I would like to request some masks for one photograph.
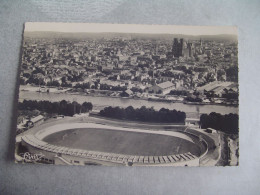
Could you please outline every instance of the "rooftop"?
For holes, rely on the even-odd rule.
[[[35,123],[36,122],[44,118],[42,115],[39,115],[39,116],[32,118],[31,121]]]
[[[158,87],[165,89],[170,87],[173,86],[173,83],[169,81],[168,81],[161,83],[156,86],[160,86]]]

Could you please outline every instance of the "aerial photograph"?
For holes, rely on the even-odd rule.
[[[106,24],[68,23],[26,23],[24,29],[23,40],[21,52],[18,99],[15,150],[15,162],[20,163],[52,164],[59,165],[93,165],[116,166],[239,166],[239,95],[238,72],[238,40],[236,27],[230,26],[182,26],[160,25]]]

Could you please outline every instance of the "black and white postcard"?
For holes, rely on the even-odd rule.
[[[20,70],[18,106],[17,110],[18,114],[16,136],[15,161],[19,163],[28,163],[66,165],[142,166],[239,166],[239,146],[238,107],[239,103],[238,68],[238,45],[237,28],[232,26],[181,26],[159,25],[61,23],[60,23],[25,23]]]

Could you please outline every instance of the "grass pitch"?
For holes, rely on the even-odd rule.
[[[103,129],[73,129],[59,132],[49,135],[42,140],[54,145],[87,150],[102,152],[114,153],[121,154],[129,155],[148,156],[159,156],[176,154],[180,154],[190,152],[198,157],[201,153],[199,146],[183,139],[176,137],[155,134],[134,132],[109,130]]]

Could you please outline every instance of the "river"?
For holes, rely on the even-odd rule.
[[[103,108],[107,106],[111,106],[115,107],[116,106],[125,107],[132,106],[136,108],[143,106],[150,107],[154,107],[154,109],[158,110],[162,108],[174,109],[188,113],[209,113],[214,112],[223,114],[236,113],[238,114],[238,108],[233,106],[217,105],[189,105],[181,103],[157,102],[138,99],[112,98],[114,97],[97,97],[81,95],[73,95],[65,93],[58,94],[50,92],[51,93],[41,93],[33,91],[20,91],[19,96],[19,101],[23,101],[24,99],[29,100],[46,100],[54,102],[64,100],[71,101],[75,101],[79,103],[87,102],[91,102],[95,109],[99,109]]]

